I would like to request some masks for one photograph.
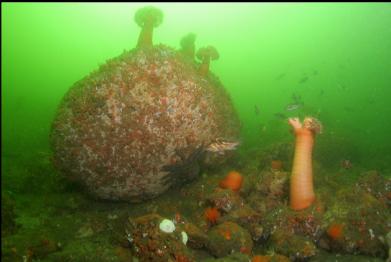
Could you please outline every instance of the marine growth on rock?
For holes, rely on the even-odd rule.
[[[187,60],[181,52],[163,45],[142,45],[137,48],[127,51],[115,58],[109,60],[97,70],[74,84],[65,95],[59,107],[52,126],[51,141],[56,166],[66,175],[82,183],[90,193],[99,198],[115,200],[140,201],[155,197],[167,190],[170,186],[193,179],[198,175],[204,152],[203,147],[220,138],[236,140],[239,134],[239,121],[230,97],[217,77],[210,73],[206,76],[201,75],[192,61]],[[157,24],[161,23],[162,15],[154,9],[147,9],[158,16]],[[141,13],[136,19],[140,26],[144,26],[140,19]]]

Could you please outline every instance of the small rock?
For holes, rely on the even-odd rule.
[[[214,227],[210,230],[208,234],[209,240],[207,247],[213,255],[219,257],[223,257],[235,252],[239,252],[247,254],[251,253],[253,246],[253,242],[250,233],[246,230],[237,224],[232,222],[225,222],[221,224]]]
[[[114,220],[118,218],[118,215],[116,214],[108,214],[107,218],[110,220]]]
[[[94,233],[94,232],[90,225],[85,225],[81,227],[78,231],[76,237],[79,238],[83,238],[92,236]]]
[[[184,225],[184,229],[186,233],[187,233],[189,237],[189,242],[188,240],[187,245],[191,248],[198,249],[203,247],[207,244],[208,238],[206,234],[193,224],[191,223],[187,223]]]
[[[131,247],[134,256],[138,257],[142,261],[148,261],[165,262],[174,257],[179,261],[194,261],[192,252],[183,242],[183,236],[182,231],[188,233],[182,224],[177,224],[175,230],[167,233],[162,231],[160,228],[160,224],[165,220],[162,216],[154,213],[135,218],[128,218],[128,222],[125,226],[125,232],[132,241]],[[173,230],[170,226],[169,231]]]
[[[221,211],[227,213],[238,208],[243,205],[244,201],[237,193],[229,189],[224,189],[226,190],[218,190],[218,191],[211,194],[207,199],[214,206]]]

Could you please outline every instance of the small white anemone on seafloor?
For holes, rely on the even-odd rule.
[[[175,226],[173,222],[171,220],[167,219],[163,219],[160,224],[159,226],[160,230],[166,233],[171,233],[175,231]]]
[[[184,245],[186,245],[188,241],[188,236],[186,232],[184,231],[181,232],[182,237],[182,241]]]

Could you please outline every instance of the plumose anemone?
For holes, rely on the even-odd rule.
[[[205,76],[208,74],[209,70],[210,60],[216,60],[219,58],[219,54],[216,49],[212,46],[206,46],[208,47],[200,48],[197,53],[197,57],[200,61],[201,59],[201,64],[199,70],[201,76]]]
[[[322,132],[322,125],[317,119],[310,117],[306,117],[302,124],[298,118],[289,118],[288,122],[293,128],[296,139],[294,157],[291,177],[290,180],[290,207],[295,210],[300,210],[309,207],[314,202],[315,198],[313,187],[312,157],[312,152],[315,134]]]
[[[181,48],[181,50],[180,50],[184,56],[190,58],[188,59],[194,60],[195,52],[195,45],[196,35],[193,33],[189,33],[182,38],[180,42]]]
[[[151,47],[153,44],[152,38],[153,36],[153,28],[158,26],[162,23],[163,19],[163,14],[161,10],[155,7],[151,6],[147,6],[142,8],[137,11],[134,18],[136,23],[142,28],[142,29],[139,36],[137,46],[138,48],[145,47]]]

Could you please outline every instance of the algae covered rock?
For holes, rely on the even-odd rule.
[[[274,244],[275,248],[277,252],[286,256],[294,260],[300,260],[307,259],[316,255],[318,251],[315,245],[312,240],[306,237],[300,235],[292,234],[289,232],[282,230],[277,230],[272,234],[271,238]]]
[[[240,195],[230,189],[219,189],[207,196],[207,202],[211,203],[211,204],[219,210],[223,212],[228,213],[232,210],[234,210],[244,205],[244,199],[240,197]]]
[[[365,191],[369,193],[375,197],[381,202],[386,204],[389,209],[391,206],[391,178],[386,178],[380,175],[378,171],[372,170],[373,171],[368,171],[363,173],[357,184]]]
[[[169,47],[160,45],[147,48],[134,49],[108,61],[97,70],[73,85],[69,90],[60,104],[52,126],[51,141],[56,166],[67,176],[82,183],[90,193],[99,198],[115,200],[140,201],[158,196],[172,185],[192,179],[198,175],[204,147],[217,139],[237,140],[239,133],[239,121],[230,97],[219,80],[210,73],[206,76],[201,76],[193,62],[186,60],[180,53]]]
[[[228,221],[234,222],[238,224],[247,230],[251,235],[253,240],[256,241],[260,239],[263,235],[263,230],[264,232],[261,222],[261,216],[258,212],[254,211],[251,207],[247,205],[244,205],[240,207],[235,209],[226,215],[222,217],[221,222]]]
[[[160,228],[162,223],[167,220],[157,214],[148,214],[143,216],[135,218],[129,218],[127,223],[125,226],[126,237],[130,243],[133,254],[138,257],[142,261],[167,261],[172,258],[178,259],[177,261],[181,261],[180,259],[188,259],[183,261],[194,261],[193,255],[191,250],[187,248],[185,239],[183,235],[187,235],[182,225],[181,226],[177,225],[172,232],[166,232]]]
[[[207,235],[199,228],[193,224],[191,223],[185,223],[183,227],[184,231],[187,233],[189,240],[188,238],[187,246],[188,246],[194,249],[198,249],[202,248],[207,245],[208,240]]]
[[[221,258],[211,259],[207,259],[203,262],[246,262],[250,261],[250,259],[248,255],[241,253],[234,253],[232,254]]]
[[[347,190],[343,189],[336,193],[337,200],[331,205],[324,215],[325,233],[321,243],[325,249],[328,249],[333,251],[354,254],[359,254],[372,256],[386,258],[388,250],[385,241],[387,232],[390,230],[390,212],[385,203],[371,194],[362,189],[360,184],[355,187]]]
[[[1,217],[1,233],[2,237],[5,236],[15,233],[18,227],[15,221],[16,217],[15,210],[15,202],[10,195],[3,191],[1,195],[1,204],[2,208]]]
[[[251,236],[248,231],[243,228],[237,224],[232,222],[225,222],[220,224],[213,228],[208,232],[209,242],[207,246],[208,250],[216,257],[223,257],[228,255],[232,253],[239,252],[243,253],[250,254],[253,247],[253,242]]]

